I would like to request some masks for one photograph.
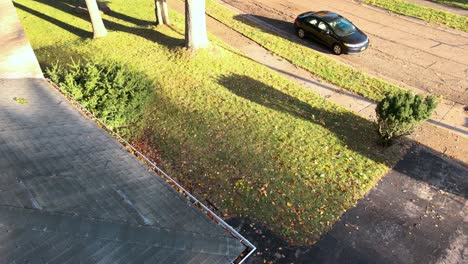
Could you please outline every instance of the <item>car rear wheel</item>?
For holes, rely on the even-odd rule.
[[[301,28],[300,27],[297,31],[297,34],[299,38],[303,39],[305,36],[305,31]]]
[[[335,43],[332,48],[334,54],[339,55],[342,53],[342,47],[337,43]]]

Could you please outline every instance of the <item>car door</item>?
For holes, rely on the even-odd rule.
[[[317,25],[318,32],[317,36],[320,41],[326,45],[330,47],[336,42],[333,31],[328,24],[323,21],[319,21]]]
[[[318,30],[317,26],[318,22],[318,19],[314,17],[307,17],[304,21],[304,29],[308,35],[308,36],[313,38],[316,39],[318,34]]]

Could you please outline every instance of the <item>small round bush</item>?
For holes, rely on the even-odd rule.
[[[376,108],[378,132],[384,144],[386,145],[390,144],[391,140],[398,137],[409,134],[421,123],[430,117],[433,111],[437,107],[436,97],[430,96],[425,97],[420,95],[415,95],[411,92],[407,91],[408,92],[399,92],[387,94],[384,99],[379,102]]]
[[[89,61],[78,61],[64,66],[56,64],[46,69],[46,74],[66,92],[105,123],[111,129],[116,129],[125,134],[130,131],[126,127],[131,125],[135,125],[140,119],[145,106],[148,102],[154,85],[152,81],[143,73],[131,70],[123,64],[113,61],[101,61],[97,62]]]

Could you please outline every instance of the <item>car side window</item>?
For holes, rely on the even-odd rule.
[[[316,26],[318,21],[316,20],[318,19],[312,19],[309,21],[309,25],[310,24],[314,26]]]
[[[316,26],[318,21],[316,21],[318,20],[312,17],[310,17],[305,20],[308,24],[314,25],[312,26]]]
[[[327,30],[327,27],[325,23],[321,21],[320,23],[319,21],[318,28],[325,31]]]

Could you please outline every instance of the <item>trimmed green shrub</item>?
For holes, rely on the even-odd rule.
[[[111,129],[115,129],[124,135],[129,131],[124,128],[130,125],[134,126],[141,118],[143,110],[150,98],[154,85],[152,81],[148,79],[145,74],[131,70],[122,64],[112,61],[91,62],[93,61],[73,62],[63,67],[57,63],[46,69],[46,74],[67,93],[95,115]]]
[[[388,145],[392,139],[409,134],[421,123],[430,117],[433,111],[437,107],[436,97],[430,96],[425,97],[420,95],[415,95],[411,92],[407,92],[388,93],[384,99],[379,102],[376,108],[378,132],[384,144]]]

